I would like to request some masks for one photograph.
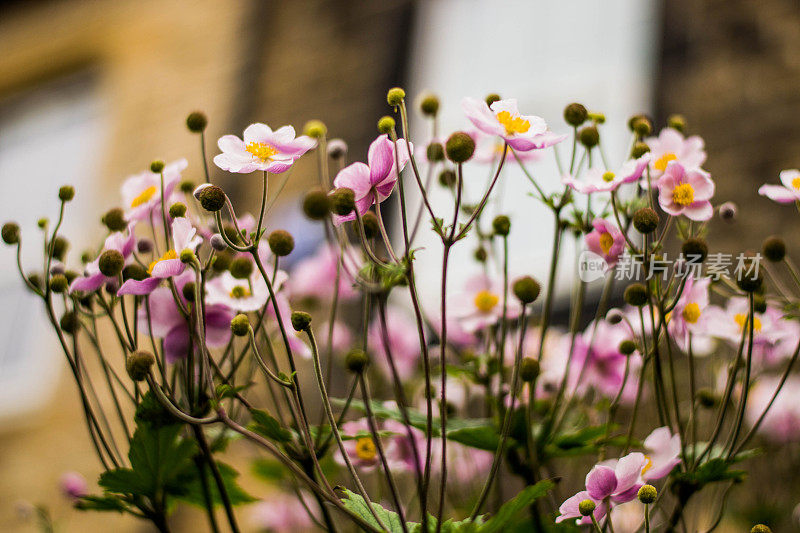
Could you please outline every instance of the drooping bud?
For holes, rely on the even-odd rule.
[[[650,151],[650,147],[645,143],[641,141],[634,142],[631,152],[631,157],[637,159],[641,157]]]
[[[179,255],[180,261],[185,264],[194,263],[198,260],[193,250],[187,248],[182,250]]]
[[[117,276],[122,270],[124,268],[125,260],[122,254],[118,250],[107,250],[102,253],[99,258],[98,265],[99,270],[104,276],[111,277]]]
[[[379,133],[383,134],[387,134],[394,130],[396,123],[394,119],[390,116],[383,116],[378,120],[377,126]]]
[[[626,288],[624,292],[624,299],[626,303],[635,307],[640,307],[646,304],[648,299],[647,290],[643,284],[639,283],[633,283]]]
[[[152,252],[154,247],[153,241],[144,237],[137,240],[137,250],[139,253],[146,254]]]
[[[293,236],[288,231],[282,230],[275,230],[268,235],[268,244],[271,250],[276,256],[283,257],[288,255],[293,251],[295,244]]]
[[[57,274],[50,278],[49,285],[51,291],[57,294],[60,294],[64,292],[68,289],[69,283],[65,275],[61,274]]]
[[[501,99],[500,95],[496,93],[490,93],[485,97],[485,101],[488,106],[490,106]]]
[[[463,163],[469,160],[473,155],[475,148],[475,143],[471,136],[464,132],[455,132],[446,140],[445,151],[448,158],[455,163]]]
[[[399,105],[404,99],[406,95],[405,91],[399,87],[394,87],[387,92],[387,101],[388,105],[394,107]]]
[[[291,323],[294,330],[299,332],[306,330],[309,326],[312,320],[311,314],[301,311],[295,311],[291,313]]]
[[[568,124],[574,127],[580,126],[586,121],[588,114],[586,107],[579,103],[571,103],[564,108],[564,118],[567,123]]]
[[[126,360],[126,371],[133,381],[142,381],[146,378],[155,362],[155,358],[153,354],[147,351],[139,350],[131,353]]]
[[[512,290],[514,294],[520,301],[524,305],[532,303],[537,299],[540,293],[541,289],[540,283],[530,276],[524,276],[514,281],[512,285]]]
[[[245,314],[237,314],[231,321],[231,325],[230,325],[232,333],[237,336],[243,336],[247,335],[249,331],[250,325],[248,318]]]
[[[11,245],[17,244],[19,241],[20,233],[20,229],[17,223],[13,222],[6,222],[2,227],[0,234],[2,235],[2,239],[6,244]]]
[[[686,127],[686,120],[684,116],[679,114],[674,114],[668,117],[667,122],[668,127],[672,128],[684,134]]]
[[[195,294],[196,286],[195,282],[190,281],[185,284],[181,290],[183,297],[189,302],[195,302]]]
[[[728,222],[735,220],[738,212],[737,205],[733,202],[725,202],[719,207],[720,218]]]
[[[77,315],[72,311],[66,311],[62,316],[59,322],[60,328],[66,333],[74,335],[78,330],[80,326],[80,321]]]
[[[361,218],[362,223],[364,230],[365,237],[369,239],[373,238],[379,235],[380,229],[378,220],[376,215],[371,211],[367,211]]]
[[[652,208],[647,207],[641,208],[636,211],[633,216],[633,225],[641,234],[648,234],[654,232],[658,226],[659,220],[658,214]]]
[[[641,138],[648,136],[652,133],[652,123],[649,118],[644,116],[640,116],[633,120],[632,124],[632,129],[635,134]]]
[[[610,324],[615,325],[621,322],[624,318],[624,316],[620,309],[616,308],[612,308],[607,312],[605,317],[606,321]]]
[[[697,391],[696,398],[700,406],[708,409],[713,408],[717,406],[719,402],[719,397],[712,389],[704,388]]]

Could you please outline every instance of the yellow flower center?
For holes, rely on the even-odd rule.
[[[484,313],[490,312],[499,302],[499,297],[495,294],[487,290],[481,290],[476,295],[474,299],[474,306],[480,311]]]
[[[682,206],[686,206],[691,205],[694,201],[694,189],[690,184],[686,183],[682,183],[674,188],[672,198],[674,203]]]
[[[173,259],[177,259],[178,256],[175,250],[170,249],[166,252],[158,259],[151,262],[147,270],[147,274],[151,274],[154,267],[158,262],[165,260]]]
[[[508,135],[512,135],[518,133],[526,133],[530,127],[529,121],[518,116],[516,117],[507,111],[502,111],[496,114],[496,118],[505,129]]]
[[[371,437],[363,437],[357,439],[356,444],[356,454],[360,459],[370,461],[375,459],[376,455],[376,447]]]
[[[649,470],[653,467],[653,465],[652,461],[649,456],[645,455],[646,462],[641,471],[642,476],[643,475]]]
[[[606,171],[602,176],[603,181],[608,182],[610,182],[614,180],[615,176],[614,172],[608,171]]]
[[[686,322],[694,324],[698,321],[701,315],[701,311],[699,306],[696,302],[691,302],[685,306],[682,312],[682,316]]]
[[[747,323],[748,315],[743,313],[737,313],[734,318],[739,328],[741,332]],[[762,327],[762,323],[758,317],[755,317],[753,323],[753,328],[755,332],[760,332]]]
[[[229,294],[231,298],[238,299],[249,297],[251,293],[249,289],[241,285],[237,285],[231,290]]]
[[[145,189],[137,196],[132,200],[130,207],[134,208],[144,204],[150,200],[155,194],[157,190],[156,186],[150,186]]]
[[[666,168],[669,162],[673,161],[678,159],[674,153],[665,153],[659,158],[655,161],[654,165],[655,169],[663,172]]]
[[[266,162],[278,153],[277,149],[269,144],[256,142],[252,142],[247,144],[245,149],[254,156]]]
[[[792,179],[791,184],[794,189],[796,189],[800,190],[800,177],[796,177]]]
[[[599,243],[602,250],[606,256],[609,252],[609,251],[614,243],[614,239],[610,233],[606,232],[607,233],[602,233],[599,239]]]

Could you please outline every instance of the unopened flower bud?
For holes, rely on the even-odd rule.
[[[315,119],[307,122],[304,126],[303,131],[306,136],[316,139],[320,139],[326,136],[327,132],[327,126],[320,120]]]
[[[383,134],[387,134],[394,130],[396,123],[394,119],[390,116],[383,116],[378,120],[377,126],[379,133]]]
[[[600,139],[599,132],[596,126],[593,125],[582,128],[578,133],[578,137],[579,141],[582,145],[588,149],[590,149],[598,145]]]
[[[655,502],[657,497],[657,491],[655,487],[646,483],[645,485],[641,486],[637,494],[639,501],[644,504],[651,504]]]
[[[596,124],[603,124],[606,122],[606,118],[605,114],[598,112],[589,112],[588,115],[588,119],[595,123]]]
[[[80,326],[80,321],[77,315],[72,311],[66,311],[62,316],[59,322],[60,329],[66,333],[71,334],[75,334],[78,330]]]
[[[2,235],[2,239],[6,244],[11,245],[17,244],[19,241],[20,233],[20,229],[17,223],[13,222],[6,222],[2,227],[0,234]]]
[[[51,246],[53,257],[61,261],[63,261],[69,248],[69,243],[66,238],[59,235],[52,241]]]
[[[705,239],[697,237],[689,237],[682,245],[682,254],[689,260],[693,260],[697,262],[703,262],[706,258],[708,254],[708,246]]]
[[[523,305],[533,303],[538,297],[540,293],[541,287],[538,281],[529,276],[525,276],[519,278],[513,282],[512,287],[513,294],[518,298]]]
[[[306,330],[309,326],[312,320],[310,313],[299,311],[295,311],[291,313],[291,323],[294,330],[299,332]]]
[[[137,240],[137,249],[139,253],[147,254],[153,251],[154,246],[152,240],[143,237]]]
[[[231,325],[230,325],[232,333],[237,336],[243,336],[247,335],[249,331],[250,325],[248,318],[245,314],[237,314],[231,321]]]
[[[614,308],[609,310],[606,314],[605,318],[608,323],[615,325],[621,322],[624,318],[624,316],[620,309]]]
[[[74,198],[75,192],[74,186],[66,185],[59,188],[58,195],[59,199],[63,202],[68,202]]]
[[[427,159],[432,162],[439,162],[444,160],[444,147],[440,143],[436,142],[432,142],[427,146],[426,153]]]
[[[754,311],[757,313],[762,313],[766,312],[767,308],[767,302],[764,296],[759,294],[754,294]]]
[[[182,287],[181,292],[184,298],[189,302],[195,302],[195,292],[196,286],[195,282],[189,281]]]
[[[580,126],[586,121],[588,114],[587,109],[581,103],[570,103],[564,110],[564,118],[567,123],[568,124],[574,127]]]
[[[493,219],[492,224],[493,231],[495,235],[502,236],[507,236],[510,232],[510,220],[508,216],[502,215],[498,215]]]
[[[763,283],[763,274],[760,269],[755,273],[755,266],[749,263],[736,270],[736,282],[738,287],[743,291],[747,293],[752,293],[758,291],[761,287]]]
[[[123,280],[134,279],[132,280],[141,281],[147,278],[148,276],[147,272],[144,267],[136,263],[132,263],[125,266],[122,271]]]
[[[293,236],[288,232],[284,230],[275,230],[268,235],[268,244],[272,252],[277,256],[281,257],[288,256],[293,251],[295,244]]]
[[[160,160],[156,160],[152,162],[151,161],[150,168],[151,172],[155,173],[159,173],[163,171],[165,165],[164,161]]]
[[[69,284],[66,277],[62,274],[58,274],[50,278],[49,285],[51,291],[58,294],[65,292],[67,289]]]
[[[423,97],[420,101],[420,109],[423,115],[430,116],[435,116],[438,112],[440,106],[440,102],[437,96],[432,94],[428,94]]]
[[[327,151],[329,156],[334,159],[338,159],[343,157],[347,154],[348,147],[345,141],[337,138],[329,141],[327,145]]]
[[[180,261],[185,264],[192,263],[196,262],[197,260],[196,256],[193,250],[187,248],[182,250],[179,255]]]
[[[388,105],[394,107],[399,105],[404,99],[406,95],[405,91],[402,88],[396,87],[389,90],[387,94],[387,101]]]
[[[719,402],[719,398],[717,394],[710,389],[704,388],[697,391],[696,398],[700,406],[707,408],[713,408],[717,406]]]
[[[535,380],[538,376],[540,372],[540,365],[538,361],[530,357],[523,357],[520,362],[519,373],[520,371],[520,378],[525,382],[529,383]]]
[[[199,133],[205,130],[207,123],[207,118],[205,114],[199,111],[196,111],[189,114],[186,119],[186,125],[189,130],[194,133]]]
[[[217,251],[222,251],[226,250],[228,246],[221,234],[216,233],[211,236],[209,241],[213,250]]]
[[[448,158],[455,163],[463,163],[469,160],[473,155],[475,148],[475,143],[471,136],[464,132],[455,132],[446,140],[445,151]]]
[[[64,265],[60,263],[53,263],[50,268],[50,274],[52,275],[65,274],[66,270],[66,269]]]
[[[473,251],[473,256],[475,260],[482,263],[486,261],[488,257],[488,254],[486,250],[483,246],[479,246],[481,247],[476,248],[474,252]]]
[[[169,217],[174,218],[184,217],[187,210],[187,206],[181,202],[177,202],[170,205],[169,210]]]
[[[365,370],[369,363],[369,357],[363,350],[353,349],[345,356],[345,365],[348,370],[354,373],[359,374]]]
[[[649,118],[644,116],[640,116],[635,119],[632,123],[632,129],[635,134],[641,138],[648,136],[652,133],[652,124]]]
[[[179,183],[178,187],[180,191],[187,194],[191,193],[196,189],[195,184],[192,180],[185,179]]]
[[[41,218],[37,220],[37,225],[40,229],[44,229],[48,226],[49,220],[48,218],[44,217]]]
[[[81,254],[80,259],[81,263],[85,265],[93,261],[94,257],[93,258],[93,253],[90,251],[85,251]]]
[[[763,243],[762,251],[765,258],[772,262],[780,262],[786,257],[786,248],[785,241],[779,237],[774,235],[767,238]]]
[[[668,117],[667,122],[668,127],[672,128],[684,134],[686,127],[686,121],[685,117],[679,114],[674,114]]]
[[[626,288],[624,292],[624,299],[626,303],[635,307],[640,307],[646,304],[648,299],[647,290],[643,284],[639,283],[633,283]]]
[[[452,187],[456,184],[457,178],[456,173],[451,169],[444,169],[439,173],[438,180],[439,184],[443,186],[448,188]]]
[[[216,212],[222,209],[226,202],[226,196],[223,190],[217,186],[208,184],[204,184],[195,189],[194,196],[199,200],[202,207],[209,212]]]
[[[488,106],[490,106],[501,99],[500,95],[496,93],[490,93],[485,97],[485,101]]]
[[[759,524],[755,525],[751,528],[750,533],[772,533],[772,531],[770,527],[764,524]]]
[[[220,273],[228,270],[232,263],[233,259],[233,254],[227,250],[216,252],[215,257],[212,267],[214,271]]]
[[[579,513],[583,516],[588,516],[592,514],[596,508],[596,505],[594,501],[590,499],[584,499],[579,504]]]
[[[364,229],[365,238],[370,239],[376,237],[380,233],[379,223],[376,215],[372,211],[368,211],[361,217],[361,221]]]
[[[735,220],[738,212],[737,205],[733,202],[725,202],[720,206],[719,211],[721,219],[729,222]]]
[[[340,216],[345,216],[351,213],[355,208],[355,199],[354,190],[347,188],[337,188],[329,194],[331,209],[334,213]]]
[[[646,143],[641,141],[634,142],[631,152],[631,158],[637,159],[641,157],[650,151],[650,147]]]
[[[119,251],[111,249],[113,250],[107,250],[102,253],[99,258],[98,265],[99,270],[104,276],[111,277],[117,276],[123,269],[125,262],[123,255]]]
[[[658,214],[652,208],[646,207],[637,210],[633,215],[633,225],[641,234],[648,234],[654,232],[658,226],[659,220]]]
[[[124,231],[127,227],[127,223],[124,212],[121,208],[112,208],[103,215],[101,221],[110,231],[115,232]]]
[[[145,380],[155,362],[155,358],[153,354],[147,351],[141,350],[130,353],[126,360],[126,370],[131,379],[138,382]]]
[[[629,339],[624,339],[626,340],[621,341],[618,348],[620,353],[624,355],[630,355],[636,351],[636,346],[635,342]]]
[[[643,121],[648,122],[652,124],[652,122],[646,115],[642,114],[638,114],[630,117],[627,124],[630,131],[635,133],[635,126],[638,122]]]
[[[234,258],[230,263],[229,269],[232,276],[236,279],[248,279],[253,271],[253,262],[246,256],[242,255]]]
[[[326,193],[320,189],[313,189],[304,196],[302,207],[303,211],[308,218],[312,220],[323,220],[328,216],[330,209],[330,202]]]

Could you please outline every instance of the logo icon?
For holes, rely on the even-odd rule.
[[[603,278],[609,268],[608,264],[603,257],[589,250],[583,250],[579,256],[578,261],[578,275],[581,281],[588,283]]]

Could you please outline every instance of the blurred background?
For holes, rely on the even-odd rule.
[[[483,97],[491,91],[519,99],[523,111],[543,116],[555,131],[566,132],[560,111],[573,100],[605,113],[604,142],[614,161],[620,163],[629,137],[624,123],[632,113],[647,112],[661,125],[671,112],[685,115],[690,133],[704,136],[709,156],[706,167],[717,180],[717,201],[736,200],[747,223],[718,232],[715,251],[734,252],[758,248],[764,235],[777,232],[798,242],[782,221],[792,210],[779,209],[755,192],[763,182],[775,182],[780,169],[800,166],[800,5],[794,0],[573,0],[569,2],[465,0],[296,1],[244,0],[29,0],[0,2],[0,220],[19,220],[31,251],[24,264],[35,268],[37,219],[57,214],[56,187],[68,182],[79,191],[65,223],[73,261],[101,235],[100,214],[119,201],[119,186],[126,176],[144,169],[154,159],[189,158],[186,177],[200,180],[198,139],[187,132],[183,121],[189,111],[202,110],[209,116],[208,150],[215,154],[214,140],[224,133],[239,133],[251,122],[300,127],[312,117],[325,121],[330,135],[348,141],[351,160],[364,159],[379,117],[389,112],[384,100],[388,87],[403,85],[412,99],[427,89],[441,95],[443,132],[467,126],[458,104],[463,96]],[[34,526],[19,517],[19,501],[48,504],[61,531],[82,531],[108,523],[106,517],[76,513],[58,493],[60,474],[74,469],[93,481],[98,469],[78,407],[77,396],[51,332],[44,328],[38,302],[23,292],[9,249],[2,249],[0,255],[0,531],[32,531]],[[512,271],[543,273],[551,231],[546,213],[531,209],[522,180],[509,171],[503,193],[503,211],[514,214]],[[281,208],[284,227],[296,233],[304,228],[298,209],[299,194],[316,179],[313,158],[302,160],[286,189]],[[246,206],[260,186],[246,177],[213,170],[212,178]],[[558,183],[551,161],[535,168],[545,187]],[[313,247],[314,231],[300,231],[298,257]],[[138,531],[142,525],[113,517],[116,531]],[[421,268],[421,284],[431,283],[437,274]],[[566,270],[560,280],[566,289],[573,274]],[[797,448],[787,448],[788,460],[797,461]],[[245,486],[259,496],[257,483]],[[765,488],[766,501],[778,497]]]

